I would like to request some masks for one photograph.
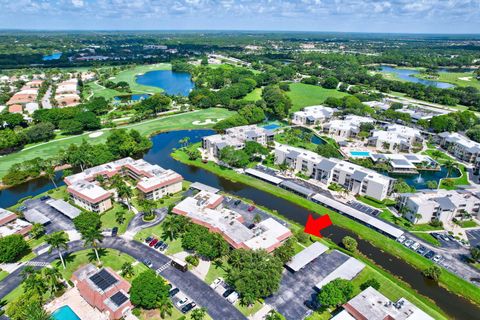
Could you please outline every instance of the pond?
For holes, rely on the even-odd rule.
[[[133,94],[131,95],[115,96],[114,99],[115,101],[125,103],[132,101],[136,102],[142,100],[149,98],[151,96],[148,94]]]
[[[171,158],[170,154],[173,149],[181,147],[179,141],[185,137],[189,137],[191,143],[199,142],[205,136],[214,134],[214,130],[185,130],[162,133],[152,137],[153,147],[144,156],[145,160],[175,171],[182,175],[187,181],[196,181],[206,184],[230,194],[249,199],[259,205],[275,210],[280,214],[291,220],[303,225],[310,213],[307,209],[271,194],[243,184],[230,181],[205,170],[183,164]],[[457,319],[473,319],[478,318],[479,308],[465,300],[449,292],[435,283],[425,279],[420,272],[402,260],[373,246],[368,242],[359,238],[356,234],[334,225],[329,227],[323,231],[323,235],[339,245],[346,235],[353,237],[358,241],[358,251],[370,258],[387,271],[401,278],[420,293],[434,300],[437,306],[443,310],[451,317]],[[23,197],[32,196],[53,188],[53,184],[47,179],[38,179],[0,192],[0,207],[7,207],[14,204]]]
[[[194,84],[189,73],[183,72],[176,72],[169,70],[158,70],[154,71],[149,71],[144,74],[137,76],[136,81],[138,84],[155,87],[162,88],[167,94],[174,95],[178,95],[187,96],[194,87]]]
[[[55,53],[54,53],[50,55],[44,55],[42,59],[44,61],[49,61],[61,59],[59,58],[62,56],[62,52],[57,52]]]
[[[409,185],[415,187],[415,189],[419,190],[423,189],[427,189],[427,181],[435,181],[440,185],[440,179],[446,178],[447,176],[450,178],[456,178],[461,176],[461,172],[457,169],[453,170],[448,176],[448,171],[445,167],[441,167],[441,170],[437,171],[421,171],[417,174],[407,174],[409,175],[401,174],[387,173],[387,175],[393,178],[402,179]]]
[[[439,88],[445,89],[455,87],[452,84],[438,81],[422,79],[416,77],[413,75],[421,73],[417,70],[415,70],[400,68],[396,68],[389,66],[382,65],[380,68],[382,72],[395,74],[397,77],[403,80],[414,83],[418,83]]]

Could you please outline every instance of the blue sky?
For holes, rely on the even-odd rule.
[[[0,0],[0,28],[15,29],[105,29],[113,30],[152,29],[186,30],[201,29],[231,30],[271,30],[369,32],[443,33],[480,33],[480,0],[300,0],[296,1],[290,0]]]

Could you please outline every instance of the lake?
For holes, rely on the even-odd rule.
[[[148,94],[134,94],[130,95],[120,96],[115,96],[114,99],[115,101],[125,103],[132,101],[136,102],[142,100],[149,98],[151,96]]]
[[[446,178],[448,174],[448,170],[444,167],[441,167],[441,170],[437,171],[421,171],[417,174],[407,174],[409,175],[401,174],[387,173],[388,176],[398,179],[402,179],[409,185],[415,187],[415,189],[419,190],[423,189],[427,189],[427,181],[436,181],[439,186],[440,182],[440,179]],[[456,169],[450,173],[449,178],[456,178],[461,176],[460,170]]]
[[[43,56],[42,60],[45,61],[49,61],[61,59],[59,58],[62,56],[62,52],[57,52],[50,55],[47,55]]]
[[[188,181],[197,181],[219,189],[227,193],[248,199],[259,205],[275,210],[285,217],[300,224],[304,225],[310,213],[307,209],[286,200],[244,184],[230,181],[205,170],[183,164],[173,159],[170,155],[173,149],[181,147],[179,140],[185,137],[190,137],[190,143],[195,143],[201,141],[202,137],[216,133],[212,130],[203,130],[199,129],[167,132],[156,135],[151,138],[154,146],[142,157],[147,161],[175,171],[182,175]],[[333,225],[322,231],[324,236],[339,244],[346,235],[357,239],[359,252],[363,254],[391,273],[399,277],[412,286],[413,289],[435,301],[436,305],[446,312],[451,318],[460,319],[477,319],[480,311],[478,307],[464,299],[449,292],[435,283],[424,278],[420,272],[401,259],[377,248],[348,230]],[[23,197],[32,196],[53,188],[53,184],[47,179],[41,178],[4,190],[0,191],[0,206],[5,208],[14,204]],[[57,181],[59,181],[61,174],[57,173]]]
[[[414,70],[401,68],[397,68],[389,66],[382,65],[380,68],[382,72],[395,74],[397,77],[403,80],[414,83],[418,83],[423,84],[427,86],[433,86],[439,88],[445,89],[454,87],[454,85],[448,83],[431,80],[421,79],[413,75],[421,73],[417,70]]]
[[[176,72],[169,70],[158,70],[154,71],[149,71],[144,74],[137,76],[136,81],[138,84],[155,87],[162,88],[167,94],[174,95],[188,96],[188,95],[195,85],[191,79],[191,74],[184,72]]]

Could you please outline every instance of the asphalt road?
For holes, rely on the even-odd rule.
[[[208,285],[190,272],[182,272],[170,266],[160,273],[166,279],[193,299],[197,304],[206,308],[209,315],[214,319],[247,319],[235,307],[218,294]],[[122,238],[105,237],[101,247],[114,249],[127,254],[140,261],[146,258],[152,261],[153,270],[170,263],[170,259],[158,251],[134,240],[126,240]],[[21,267],[0,282],[0,299],[3,299],[7,294],[20,285],[22,278],[20,274],[24,267]],[[59,256],[55,250],[51,253],[44,253],[30,260],[34,262],[44,262],[51,263]],[[85,249],[81,240],[70,242],[68,252],[70,253],[79,251]]]

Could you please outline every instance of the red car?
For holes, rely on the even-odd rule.
[[[251,212],[255,209],[255,206],[251,205],[253,206],[251,206],[247,209],[250,213]]]
[[[154,238],[149,244],[150,247],[153,247],[158,241],[158,239]]]

